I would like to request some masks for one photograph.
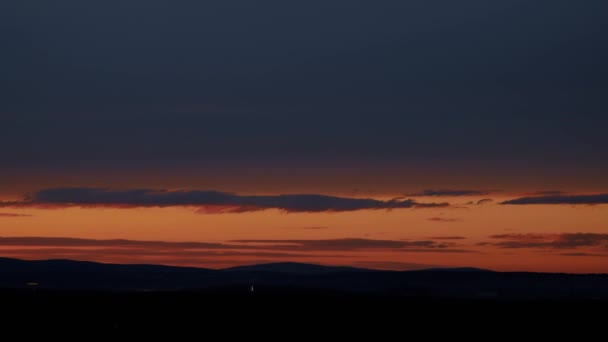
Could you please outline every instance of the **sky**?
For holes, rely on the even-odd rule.
[[[216,268],[266,262],[290,261],[402,270],[436,267],[479,267],[502,271],[608,272],[608,46],[608,4],[604,1],[452,0],[332,0],[299,2],[227,0],[213,1],[122,0],[118,1],[32,0],[0,2],[0,256],[28,259],[64,258],[119,263],[149,263]]]

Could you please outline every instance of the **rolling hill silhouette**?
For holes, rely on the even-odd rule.
[[[331,292],[423,297],[489,298],[608,298],[608,274],[576,275],[572,274],[510,272],[496,272],[473,268],[445,268],[414,271],[384,271],[345,267],[336,267],[296,263],[277,263],[243,266],[219,270],[187,267],[178,267],[155,265],[124,265],[66,260],[29,261],[4,258],[0,258],[0,288],[9,289],[33,288],[51,290],[156,291],[217,291],[246,293],[250,291],[250,285],[255,284],[256,291],[267,292],[288,290],[293,292],[304,291],[333,291]]]

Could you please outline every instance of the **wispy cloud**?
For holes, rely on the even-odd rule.
[[[172,265],[205,267],[216,265],[229,266],[263,260],[267,262],[307,260],[315,260],[333,258],[344,260],[350,260],[360,252],[368,258],[374,252],[417,253],[469,253],[473,251],[452,248],[453,244],[437,242],[429,240],[412,241],[357,239],[301,240],[240,240],[223,243],[188,241],[182,242],[115,239],[103,240],[60,237],[0,237],[0,256],[27,259],[52,259],[56,258],[121,263],[151,263]],[[397,267],[393,264],[394,269],[405,269],[404,265]],[[368,267],[373,267],[371,263]]]
[[[436,217],[430,217],[432,218],[428,218],[429,221],[442,222],[448,223],[461,221],[461,219],[455,218]]]
[[[260,246],[268,245],[268,248],[278,248],[282,249],[286,248],[295,251],[365,251],[383,250],[413,252],[459,253],[473,252],[474,251],[459,249],[453,249],[453,244],[428,240],[407,241],[401,240],[379,240],[356,238],[346,238],[344,239],[299,240],[288,239],[290,240],[275,240],[262,239],[250,240],[233,240],[232,243],[249,244]]]
[[[31,217],[32,215],[27,214],[9,213],[0,213],[0,217],[13,217],[11,218],[18,217]]]
[[[582,195],[547,195],[523,197],[505,201],[500,203],[503,205],[526,205],[541,204],[556,205],[560,204],[577,205],[581,205],[608,204],[608,193],[600,193],[602,194]]]
[[[74,238],[64,237],[0,237],[0,246],[26,246],[49,247],[101,247],[132,248],[155,248],[159,249],[166,248],[193,249],[222,249],[231,248],[234,246],[221,243],[193,242],[144,241],[138,240],[116,239],[103,240],[93,239]]]
[[[464,204],[467,205],[481,205],[488,204],[494,201],[493,200],[493,199],[488,198],[484,198],[477,201],[470,201]]]
[[[270,247],[278,245],[288,245],[295,250],[328,250],[351,251],[362,250],[385,249],[420,248],[444,248],[449,246],[430,240],[411,241],[391,240],[380,240],[356,238],[345,238],[343,239],[302,240],[285,239],[281,240],[255,239],[241,240],[233,240],[230,242],[237,243],[254,244],[258,245],[262,244],[266,244]]]
[[[436,240],[461,240],[466,239],[466,237],[460,236],[437,236],[433,237],[429,237],[429,239]]]
[[[484,243],[502,248],[538,248],[561,249],[574,249],[580,247],[593,247],[602,246],[608,248],[608,234],[588,233],[573,233],[551,234],[502,234],[489,236],[493,239],[501,241]]]
[[[380,240],[356,238],[305,240],[279,239],[233,240],[226,243],[212,242],[186,242],[110,239],[106,240],[60,237],[0,237],[0,247],[43,248],[85,248],[127,250],[170,250],[187,251],[201,250],[228,251],[243,250],[264,251],[303,252],[385,250],[410,250],[441,251],[446,250],[454,244],[426,240],[405,241],[401,240]]]
[[[408,194],[407,196],[418,197],[431,197],[435,196],[436,197],[443,196],[447,197],[470,196],[476,196],[487,195],[491,193],[496,192],[496,190],[465,190],[443,189],[437,189],[435,190],[431,189],[429,190],[425,190],[421,192]]]
[[[193,206],[199,207],[198,213],[239,213],[271,209],[277,209],[286,212],[344,212],[362,210],[369,210],[411,208],[428,208],[447,207],[450,203],[421,203],[411,199],[403,199],[381,200],[366,198],[336,197],[316,194],[254,195],[239,195],[230,193],[214,191],[161,190],[145,189],[117,190],[101,188],[56,188],[39,191],[26,197],[22,201],[0,202],[0,207],[29,207],[52,208],[75,207],[115,207],[119,208],[150,207]]]
[[[543,191],[538,191],[527,193],[526,192],[525,196],[555,196],[568,194],[566,192],[557,190],[545,190]]]
[[[105,240],[58,237],[0,237],[0,252],[2,256],[19,258],[32,259],[64,258],[78,260],[89,260],[124,263],[145,262],[179,265],[192,265],[203,266],[217,262],[221,264],[234,264],[234,259],[250,260],[264,258],[268,260],[282,261],[303,258],[340,258],[345,256],[337,253],[316,253],[305,251],[292,251],[288,245],[258,246],[208,242],[180,242],[115,239]],[[231,258],[232,262],[225,260]]]
[[[330,227],[322,226],[304,226],[302,227],[285,227],[288,229],[293,229],[310,230],[322,230],[327,229]]]
[[[420,270],[434,268],[442,267],[443,266],[432,265],[413,263],[402,262],[388,261],[358,261],[353,264],[360,267],[384,270],[396,270],[400,271],[413,270]]]
[[[12,256],[27,255],[34,256],[38,255],[57,256],[85,256],[110,255],[114,257],[167,257],[178,258],[219,257],[233,257],[237,256],[248,257],[289,258],[331,257],[343,257],[342,255],[330,254],[321,255],[317,254],[294,253],[255,251],[242,251],[232,250],[228,251],[206,250],[181,250],[165,249],[161,250],[149,249],[130,249],[108,248],[21,248],[19,249],[8,249],[1,250],[3,256]]]
[[[563,256],[578,257],[608,257],[608,254],[591,253],[579,252],[575,252],[573,253],[561,253],[559,254]]]

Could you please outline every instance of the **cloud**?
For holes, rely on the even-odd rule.
[[[18,249],[7,249],[1,250],[4,257],[11,255],[31,255],[29,256],[42,255],[48,256],[52,255],[56,256],[60,255],[69,258],[69,255],[83,256],[110,255],[114,257],[153,257],[194,258],[205,257],[233,257],[237,256],[254,257],[287,258],[295,257],[299,258],[320,257],[344,257],[341,255],[324,255],[297,253],[269,252],[259,251],[239,251],[185,250],[180,250],[132,249],[108,248],[22,248]]]
[[[335,258],[343,257],[343,255],[332,253],[311,253],[291,251],[287,245],[265,246],[256,246],[220,243],[192,242],[150,241],[116,239],[104,240],[57,237],[0,237],[0,252],[2,256],[29,259],[65,258],[79,260],[92,260],[123,263],[144,262],[160,263],[180,265],[199,265],[209,264],[210,260],[221,260],[227,257],[235,258],[240,257],[250,260],[252,258],[272,258],[283,261],[295,258],[312,258],[316,257]]]
[[[434,237],[430,237],[429,239],[438,240],[459,240],[466,239],[466,237],[458,236],[438,236]]]
[[[327,229],[330,227],[322,226],[306,226],[304,227],[286,227],[289,229],[293,229],[310,230],[320,230]]]
[[[414,270],[420,270],[434,268],[442,268],[442,266],[423,264],[402,262],[388,261],[359,261],[354,263],[355,266],[366,268],[385,270],[395,270],[399,271]]]
[[[364,250],[368,251],[381,250],[412,252],[460,253],[467,253],[473,251],[458,249],[453,249],[449,248],[452,244],[438,242],[430,240],[407,241],[401,240],[379,240],[356,238],[345,238],[343,239],[305,240],[269,240],[265,239],[247,240],[232,240],[233,243],[250,244],[257,246],[262,246],[268,244],[268,248],[279,249],[284,249],[296,251],[360,251]]]
[[[442,248],[438,249],[404,249],[400,250],[401,252],[414,253],[430,253],[428,252],[437,253],[478,253],[478,251],[466,249],[445,248]]]
[[[493,202],[493,199],[488,198],[484,198],[477,201],[470,201],[465,203],[465,205],[482,205],[487,204]]]
[[[503,240],[499,242],[484,243],[502,248],[538,248],[561,249],[574,249],[580,247],[589,247],[604,246],[608,247],[608,234],[588,233],[564,233],[560,234],[502,234],[489,236],[494,239]]]
[[[576,252],[574,253],[562,253],[559,255],[565,256],[584,257],[588,256],[593,257],[608,257],[608,254],[589,253],[581,252]]]
[[[436,217],[432,217],[427,219],[430,221],[441,222],[445,222],[447,223],[452,222],[456,222],[461,221],[461,219],[455,218],[450,218]]]
[[[254,240],[232,240],[227,243],[205,242],[183,242],[113,239],[104,240],[61,237],[0,237],[0,247],[73,248],[93,248],[97,249],[106,248],[125,250],[131,249],[154,250],[175,250],[182,251],[205,250],[228,251],[239,250],[305,252],[340,251],[383,250],[391,250],[396,251],[400,250],[433,251],[446,250],[453,244],[441,243],[430,240],[417,240],[413,241],[395,240],[381,240],[354,238],[310,240],[293,240],[289,239],[281,240],[260,239]]]
[[[447,207],[450,203],[420,203],[410,199],[376,200],[378,199],[340,197],[312,194],[266,195],[250,196],[214,191],[160,190],[146,189],[114,190],[103,188],[56,188],[39,191],[26,197],[21,201],[0,202],[0,207],[29,207],[52,208],[75,207],[114,207],[118,208],[151,207],[196,206],[200,208],[198,212],[203,213],[239,213],[270,209],[276,209],[288,212],[342,212],[371,209],[370,210],[386,209]]]
[[[436,190],[425,190],[421,192],[408,194],[407,196],[419,197],[447,196],[445,197],[452,196],[468,196],[487,195],[491,193],[495,192],[495,190],[459,190],[441,189]]]
[[[547,190],[545,191],[538,191],[525,194],[527,196],[549,196],[564,195],[567,193],[563,191],[553,190]]]
[[[346,238],[342,239],[310,240],[293,240],[289,239],[283,240],[268,240],[264,239],[250,240],[232,240],[231,242],[237,243],[254,244],[270,244],[270,246],[281,244],[285,244],[290,245],[289,249],[300,250],[328,250],[351,251],[362,250],[385,249],[420,248],[444,248],[448,245],[438,243],[430,240],[410,241],[394,240],[379,240],[355,238]]]
[[[502,202],[499,204],[508,205],[519,205],[542,204],[549,204],[553,205],[558,204],[578,205],[585,204],[591,205],[596,204],[608,204],[608,193],[601,193],[603,194],[581,195],[553,195],[537,196],[523,197]]]
[[[190,242],[143,241],[139,240],[114,239],[106,240],[89,239],[58,237],[0,237],[0,246],[25,246],[48,247],[98,247],[129,248],[155,248],[159,249],[166,248],[191,249],[222,249],[234,247],[234,246],[220,243]]]
[[[415,241],[353,239],[313,240],[243,240],[226,243],[204,242],[183,242],[110,239],[105,240],[61,237],[0,237],[0,252],[2,256],[27,259],[51,259],[56,258],[121,263],[150,263],[185,266],[231,265],[263,259],[269,262],[296,260],[303,258],[310,260],[317,258],[350,258],[354,256],[345,252],[374,251],[444,253],[464,253],[472,251],[456,250],[447,247],[451,245],[427,240]]]
[[[0,213],[0,217],[30,217],[33,215],[26,214],[8,213]]]

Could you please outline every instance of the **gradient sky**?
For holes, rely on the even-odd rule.
[[[216,268],[257,262],[293,261],[392,269],[412,269],[440,266],[469,266],[511,271],[608,272],[608,43],[607,1],[452,0],[332,0],[299,2],[227,0],[199,1],[123,0],[119,1],[33,0],[0,2],[0,256],[33,259],[62,258],[124,263],[155,263]]]

